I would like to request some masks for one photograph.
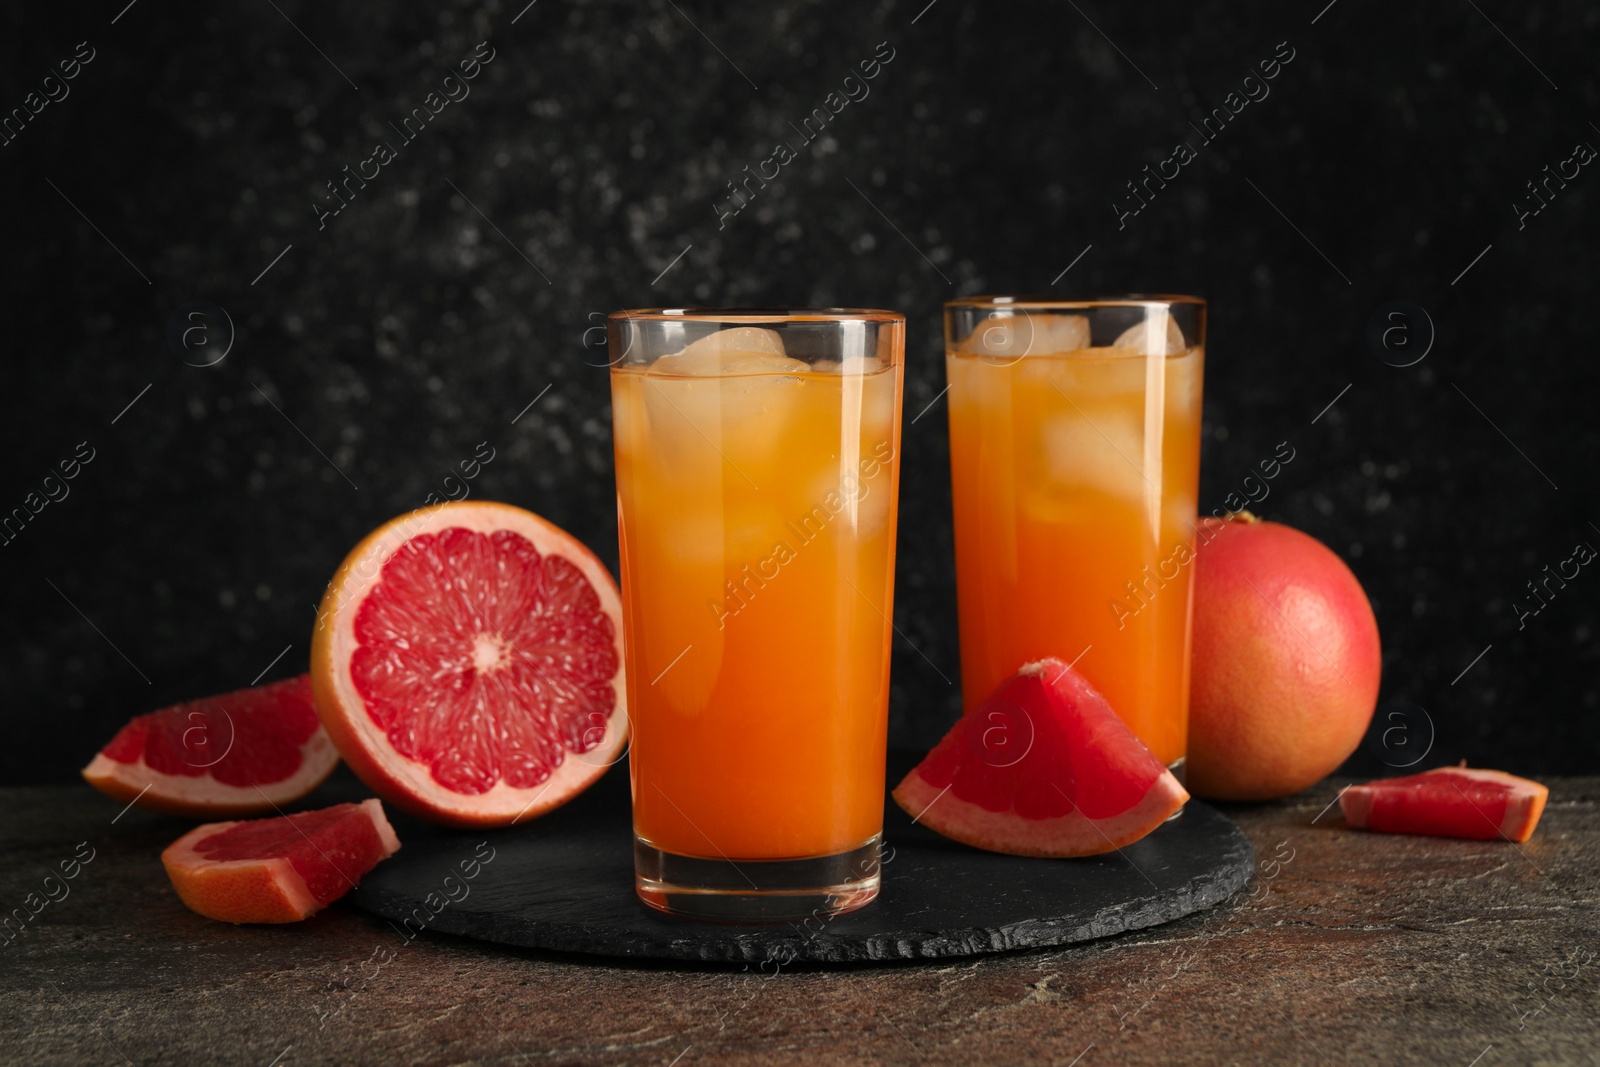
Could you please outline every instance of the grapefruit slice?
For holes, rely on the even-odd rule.
[[[916,819],[948,838],[983,849],[1024,856],[1071,857],[1106,853],[1140,839],[1159,826],[1190,798],[1180,783],[1125,726],[1101,695],[1079,674],[1057,659],[1047,659],[1027,664],[957,722],[935,748],[892,792],[897,803]]]
[[[87,781],[116,800],[160,813],[200,819],[258,815],[302,799],[326,779],[338,761],[338,754],[314,711],[308,675],[183,703],[135,717],[121,729],[82,772]]]
[[[1409,776],[1379,780],[1345,789],[1338,798],[1348,826],[1382,832],[1524,842],[1532,835],[1546,804],[1549,789],[1540,783],[1495,770],[1468,768],[1464,764],[1458,767],[1445,767]]]
[[[620,599],[614,580],[595,556],[569,534],[532,513],[505,504],[473,501],[432,506],[394,519],[364,539],[340,566],[322,601],[312,648],[312,683],[317,713],[345,761],[381,798],[418,816],[458,826],[502,826],[552,809],[581,792],[619,758],[627,737]]]
[[[162,852],[162,861],[177,895],[189,908],[209,918],[236,923],[282,923],[302,920],[348,892],[366,872],[401,847],[376,798],[357,804],[346,803],[319,810],[259,820],[205,824],[189,832]]]

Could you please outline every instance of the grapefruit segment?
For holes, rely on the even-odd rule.
[[[460,502],[430,507],[396,518],[370,535],[347,556],[323,598],[312,648],[312,683],[317,713],[350,768],[387,802],[421,817],[459,826],[504,825],[552,809],[581,792],[620,757],[627,737],[620,595],[610,575],[590,551],[564,531],[528,511],[493,502]]]
[[[1549,794],[1546,785],[1496,770],[1469,768],[1463,765],[1348,787],[1339,796],[1339,804],[1349,827],[1383,832],[1520,842],[1528,841],[1542,814]]]
[[[1130,844],[1158,827],[1190,798],[1179,782],[1134,736],[1096,690],[1082,676],[1057,659],[1028,663],[958,721],[922,762],[892,791],[895,801],[914,818],[950,839],[987,850],[1025,856],[1064,857],[1096,855]]]
[[[252,821],[211,823],[195,828],[164,850],[161,859],[176,892],[188,908],[210,918],[235,923],[282,923],[302,920],[348,892],[366,872],[401,847],[376,798],[357,804],[341,804],[326,809]]]
[[[292,679],[182,703],[138,716],[124,726],[81,773],[87,781],[116,800],[156,812],[190,818],[211,818],[258,815],[303,798],[327,778],[340,758],[313,709],[309,676],[301,675]]]

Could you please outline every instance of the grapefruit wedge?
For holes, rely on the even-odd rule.
[[[1025,665],[959,721],[892,793],[897,803],[915,819],[949,838],[981,849],[1017,855],[1051,857],[1087,856],[1108,852],[1138,840],[1162,824],[1190,798],[1182,786],[1128,729],[1099,693],[1080,675],[1059,660],[1047,659]]]
[[[209,918],[236,923],[284,923],[302,920],[348,892],[364,874],[401,847],[376,798],[357,804],[348,803],[309,812],[252,821],[211,823],[195,828],[164,850],[161,859],[177,894],[189,908]]]
[[[1351,827],[1382,832],[1521,842],[1528,840],[1542,815],[1549,794],[1546,785],[1497,770],[1469,768],[1463,766],[1445,767],[1409,776],[1379,780],[1345,789],[1338,798],[1346,822]]]
[[[82,772],[87,781],[116,800],[161,813],[192,818],[211,819],[261,814],[302,799],[326,779],[338,762],[338,754],[314,711],[308,675],[183,703],[138,716],[125,725]]]
[[[420,817],[457,826],[501,826],[548,811],[579,794],[619,758],[627,738],[620,596],[611,575],[591,552],[566,532],[526,510],[491,502],[459,502],[429,507],[394,519],[361,541],[339,568],[322,601],[312,648],[312,683],[317,713],[348,766],[385,800]]]

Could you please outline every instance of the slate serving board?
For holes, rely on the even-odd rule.
[[[826,921],[758,926],[675,920],[646,907],[634,897],[628,778],[621,764],[577,800],[529,825],[500,831],[452,831],[397,816],[402,850],[366,876],[348,899],[393,923],[407,938],[429,929],[506,945],[628,958],[783,964],[940,959],[1061,945],[1164,923],[1219,903],[1247,884],[1254,864],[1253,848],[1237,825],[1202,802],[1192,801],[1182,815],[1118,854],[1074,860],[1044,860],[994,855],[951,842],[912,821],[891,802],[887,805],[882,892],[867,908]]]

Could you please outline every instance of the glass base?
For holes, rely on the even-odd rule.
[[[822,920],[863,907],[877,897],[880,885],[880,834],[842,853],[812,858],[772,860],[733,860],[690,857],[667,852],[636,836],[634,848],[637,894],[646,905],[678,917],[733,923],[800,922],[812,919]]]
[[[1180,785],[1186,786],[1186,757],[1180,757],[1179,759],[1168,765],[1168,769],[1178,781]],[[1180,817],[1186,808],[1186,804],[1179,808],[1164,821],[1170,822]]]

